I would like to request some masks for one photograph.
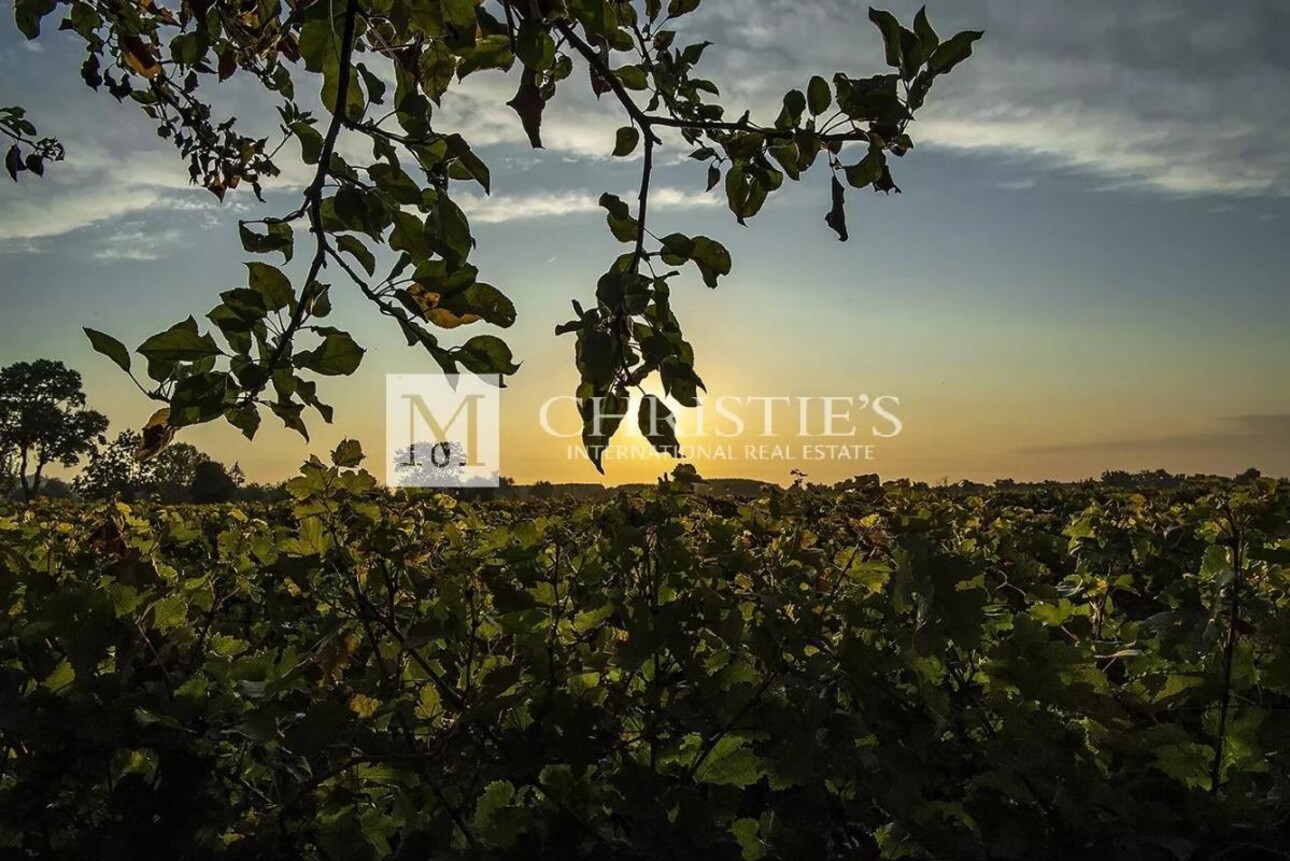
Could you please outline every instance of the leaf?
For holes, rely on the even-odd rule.
[[[743,788],[756,783],[764,772],[760,761],[753,751],[744,745],[744,741],[727,735],[716,744],[695,774],[696,780],[705,783]]]
[[[294,238],[291,226],[285,222],[271,223],[267,225],[265,235],[256,234],[245,222],[239,222],[239,235],[243,248],[249,253],[268,253],[276,251],[282,254],[285,262],[290,262],[293,255]]]
[[[922,7],[917,13],[914,20],[914,31],[917,35],[921,44],[925,56],[930,56],[937,48],[939,44],[939,38],[936,32],[929,23],[926,12],[926,7]]]
[[[364,458],[361,444],[358,440],[346,438],[340,442],[332,454],[332,461],[335,466],[343,468],[350,468],[357,467]]]
[[[646,70],[639,65],[627,65],[614,70],[614,74],[626,89],[636,91],[645,90],[649,84]]]
[[[727,276],[732,272],[732,259],[728,250],[719,242],[704,236],[695,236],[693,240],[693,245],[689,257],[699,268],[706,285],[714,290],[718,285],[718,277]]]
[[[162,599],[153,605],[153,625],[163,633],[183,625],[187,622],[188,606],[183,595],[175,594]]]
[[[41,686],[51,692],[58,693],[69,686],[75,681],[76,675],[75,670],[69,661],[63,660],[40,682]]]
[[[302,160],[309,165],[318,164],[324,142],[322,135],[309,123],[300,121],[292,124],[289,128],[300,141]]]
[[[555,63],[556,49],[555,43],[547,29],[541,23],[530,18],[526,18],[521,23],[516,36],[516,55],[525,66],[538,71],[549,71]]]
[[[169,424],[175,428],[207,422],[223,415],[226,406],[225,401],[228,388],[228,375],[221,372],[206,372],[191,375],[180,380],[176,385],[170,400]]]
[[[744,861],[758,861],[766,856],[766,848],[759,837],[759,821],[751,818],[741,818],[732,823],[729,830],[741,847],[741,856]]]
[[[111,336],[96,330],[88,328],[82,329],[89,339],[94,350],[110,359],[119,367],[128,373],[131,369],[131,358],[129,352],[123,343]]]
[[[902,62],[901,37],[901,27],[897,19],[889,12],[875,9],[871,7],[869,11],[869,18],[881,32],[883,37],[887,64],[894,68],[901,68]]]
[[[324,337],[321,345],[311,352],[298,354],[295,359],[300,366],[326,376],[345,376],[354,373],[361,363],[365,350],[356,343],[348,333],[331,329]]]
[[[812,77],[809,83],[807,92],[808,106],[811,114],[818,117],[827,111],[832,102],[832,91],[830,86],[824,78],[818,75]]]
[[[349,700],[347,705],[349,709],[361,719],[366,719],[371,717],[375,714],[381,703],[378,699],[362,694],[354,694]]]
[[[661,453],[671,453],[679,457],[680,445],[675,432],[674,415],[662,400],[653,394],[646,394],[642,398],[638,408],[638,426],[642,434],[654,449]]]
[[[871,145],[869,150],[865,157],[858,163],[845,169],[848,184],[856,188],[862,188],[870,186],[882,179],[886,165],[886,159],[883,150],[876,143]]]
[[[376,263],[375,257],[359,238],[351,235],[343,235],[336,239],[338,248],[354,257],[366,273],[370,276],[374,274]]]
[[[620,390],[609,392],[595,389],[590,385],[579,386],[579,412],[583,420],[582,441],[592,463],[600,473],[604,475],[603,458],[605,449],[625,418],[629,408],[629,398]]]
[[[612,154],[616,157],[625,157],[631,154],[637,146],[640,140],[640,132],[633,126],[619,128],[616,134],[616,143]]]
[[[240,431],[247,440],[253,440],[261,422],[259,411],[253,407],[238,407],[225,411],[225,418],[228,422]]]
[[[639,230],[639,224],[631,215],[627,204],[616,195],[605,193],[599,198],[599,205],[607,210],[607,223],[611,232],[619,242],[630,243],[636,240]]]
[[[127,35],[121,38],[122,53],[127,65],[137,73],[148,79],[154,78],[161,73],[161,66],[150,47],[137,36]]]
[[[928,71],[933,75],[938,75],[947,73],[960,63],[971,56],[974,43],[983,37],[984,33],[980,31],[965,31],[957,34],[946,42],[941,44],[931,55],[927,62]]]
[[[515,364],[509,346],[499,338],[489,335],[480,335],[472,338],[454,352],[455,357],[468,370],[476,374],[495,374],[508,375],[517,372],[520,366]]]
[[[516,318],[515,308],[511,300],[490,284],[476,282],[463,290],[444,296],[419,284],[412,284],[406,291],[416,307],[415,311],[430,322],[442,328],[450,329],[482,320],[504,328],[512,325]]]
[[[18,177],[18,173],[24,169],[23,161],[20,149],[18,145],[14,143],[6,153],[5,166],[7,171],[13,180],[17,181]]]
[[[54,10],[57,5],[57,0],[15,0],[14,11],[16,24],[21,33],[29,40],[37,38],[40,34],[40,23],[42,18]]]
[[[295,298],[295,293],[287,276],[274,266],[258,262],[245,263],[249,271],[249,286],[264,297],[267,309],[271,311],[287,308]]]
[[[141,431],[141,442],[134,454],[134,460],[138,462],[145,462],[154,457],[172,441],[177,429],[169,423],[170,410],[168,407],[157,410],[149,419]]]
[[[478,39],[474,47],[464,53],[457,68],[457,80],[462,80],[467,76],[477,71],[486,70],[509,70],[515,59],[511,51],[509,38],[502,34],[494,34]]]
[[[137,348],[137,352],[150,359],[162,362],[189,362],[220,355],[221,351],[209,335],[200,335],[193,329],[179,323],[179,325],[149,338]]]
[[[533,149],[542,149],[541,132],[542,117],[546,101],[537,82],[537,73],[532,67],[526,67],[522,75],[519,87],[514,97],[507,103],[519,116]]]
[[[845,188],[834,173],[832,177],[831,188],[832,207],[826,216],[826,224],[838,234],[839,240],[844,242],[848,240],[848,234],[846,222],[845,201]]]
[[[438,103],[451,84],[457,70],[457,57],[446,44],[439,40],[434,40],[424,47],[420,56],[418,71],[418,78],[427,97]]]
[[[839,565],[843,566],[843,573],[850,580],[866,588],[871,595],[881,593],[891,576],[891,566],[880,560],[862,560],[858,553],[848,551],[845,555],[845,562],[841,553],[836,560]]]

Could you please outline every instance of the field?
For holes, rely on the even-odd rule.
[[[1290,482],[1202,479],[1141,491],[1090,484],[970,492],[860,482],[836,489],[793,488],[742,500],[709,495],[685,468],[657,488],[584,504],[558,499],[470,502],[440,494],[392,498],[342,450],[331,465],[315,461],[288,485],[295,502],[277,506],[39,505],[0,513],[0,858],[431,858],[852,859],[887,858],[1274,858],[1290,853]]]

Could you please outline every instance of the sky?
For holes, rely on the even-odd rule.
[[[850,242],[840,243],[824,223],[829,175],[819,167],[773,197],[762,214],[739,227],[680,146],[660,152],[650,227],[713,236],[730,247],[735,271],[713,292],[688,273],[673,284],[673,305],[692,343],[709,398],[740,398],[747,419],[761,416],[755,397],[793,398],[771,436],[698,433],[692,416],[682,417],[681,436],[701,474],[787,482],[795,468],[822,482],[865,473],[922,480],[1079,479],[1113,469],[1290,474],[1290,307],[1286,281],[1290,254],[1290,56],[1280,40],[1290,29],[1290,6],[1278,0],[1134,2],[1111,0],[958,0],[929,4],[928,15],[942,35],[969,28],[987,31],[973,58],[937,85],[910,131],[917,147],[893,167],[903,195],[849,195]],[[0,105],[23,104],[43,133],[60,137],[69,155],[42,179],[0,184],[0,365],[47,356],[82,371],[91,405],[110,416],[113,432],[142,425],[154,408],[111,363],[91,351],[80,327],[101,328],[131,345],[191,314],[200,317],[245,276],[235,222],[294,209],[305,174],[302,166],[286,169],[261,206],[249,193],[233,193],[222,203],[188,184],[186,168],[137,111],[81,84],[74,40],[53,30],[29,44],[9,21],[0,23]],[[603,190],[627,195],[638,181],[640,161],[609,157],[622,112],[612,100],[596,101],[581,69],[546,110],[541,152],[530,149],[509,100],[516,76],[482,72],[446,98],[434,127],[461,131],[493,169],[491,198],[461,185],[453,192],[472,220],[481,277],[513,297],[520,317],[504,335],[523,365],[502,396],[502,473],[520,481],[650,481],[672,465],[625,432],[626,451],[599,476],[570,440],[547,435],[538,422],[543,402],[574,391],[573,339],[552,334],[619,252],[595,203]],[[685,22],[680,41],[712,40],[701,69],[720,86],[728,113],[772,122],[784,91],[839,70],[862,76],[884,71],[880,38],[862,4],[839,0],[709,0]],[[355,377],[323,382],[319,393],[337,407],[333,426],[314,419],[308,444],[269,416],[253,444],[223,424],[183,430],[182,437],[262,482],[289,477],[305,457],[355,436],[378,458],[383,447],[385,374],[435,372],[362,298],[336,291],[334,320],[370,349]],[[852,412],[853,438],[823,439],[794,427],[801,398],[818,426],[825,398],[861,397],[870,405]],[[217,103],[250,129],[274,130],[273,109],[240,74],[226,83]],[[898,436],[872,412],[880,396],[901,422]],[[552,408],[553,423],[576,421],[566,400]],[[918,5],[893,1],[888,8],[908,22]],[[849,452],[804,450],[820,443],[850,447]]]

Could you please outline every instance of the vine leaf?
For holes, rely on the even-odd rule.
[[[533,149],[542,149],[541,124],[546,101],[537,82],[538,72],[531,68],[525,68],[516,94],[507,104],[518,114]]]
[[[845,188],[834,173],[831,180],[831,194],[832,206],[826,217],[826,224],[838,234],[839,240],[845,242],[849,237],[846,221],[845,202]]]
[[[638,426],[643,436],[657,452],[677,454],[680,447],[675,430],[675,416],[662,400],[653,394],[645,394],[638,407]]]

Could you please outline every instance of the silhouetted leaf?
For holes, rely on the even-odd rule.
[[[848,238],[845,207],[845,188],[834,173],[831,182],[831,208],[826,217],[826,224],[837,233],[839,240],[845,242]]]
[[[82,329],[89,339],[94,350],[110,359],[119,367],[128,373],[131,368],[131,358],[128,350],[120,341],[111,336],[96,330],[88,328]]]

